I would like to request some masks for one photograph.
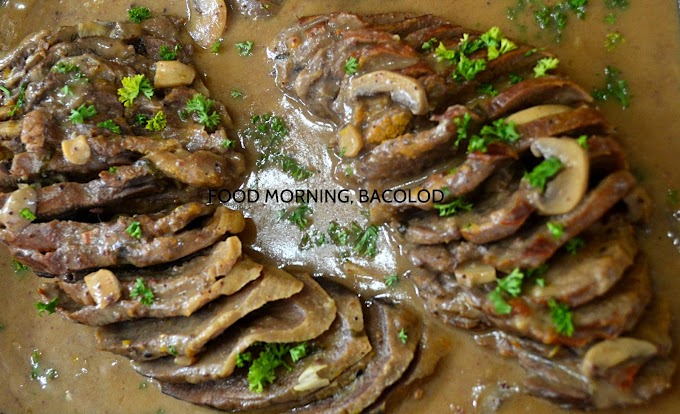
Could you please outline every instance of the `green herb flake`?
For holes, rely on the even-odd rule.
[[[297,362],[306,356],[307,356],[308,352],[308,347],[307,342],[303,342],[299,344],[290,348],[289,353],[291,359],[294,363]]]
[[[174,356],[178,356],[179,354],[175,346],[174,345],[170,345],[167,347],[168,353],[169,355]]]
[[[434,37],[430,39],[422,44],[421,49],[427,51],[434,50],[436,42],[437,44],[438,42],[438,40]]]
[[[530,185],[535,188],[539,188],[543,192],[548,181],[563,169],[563,164],[557,157],[549,157],[536,166],[531,172],[525,173],[524,177]]]
[[[138,389],[143,390],[147,389],[148,387],[148,383],[147,381],[143,381],[138,385]]]
[[[131,237],[139,239],[142,237],[142,232],[141,223],[138,221],[132,221],[129,226],[125,230]]]
[[[108,172],[111,174],[115,174],[117,171],[117,167],[113,166],[111,167],[109,167]]]
[[[551,298],[548,303],[550,311],[552,323],[558,333],[570,337],[574,334],[574,327],[572,319],[572,312],[566,304],[559,303],[553,298]]]
[[[61,94],[65,97],[71,95],[72,97],[73,93],[73,92],[70,86],[68,85],[64,85],[60,90]]]
[[[454,118],[454,124],[457,126],[456,131],[457,135],[454,144],[455,147],[458,147],[462,142],[468,138],[468,129],[471,118],[469,113],[465,113],[462,117],[458,117]]]
[[[605,43],[605,47],[608,51],[612,51],[621,44],[625,43],[625,39],[620,32],[611,32],[606,35]]]
[[[307,355],[307,345],[304,343],[297,345],[282,343],[267,343],[260,345],[255,345],[262,347],[257,358],[254,359],[250,356],[241,359],[243,368],[250,362],[247,377],[250,391],[257,393],[262,393],[266,385],[271,384],[276,380],[276,375],[275,370],[281,366],[292,369],[285,360],[286,356],[290,356],[291,360],[295,362]]]
[[[486,68],[486,61],[482,59],[469,59],[466,55],[461,55],[455,71],[453,73],[453,78],[457,81],[462,82],[463,80],[470,81],[474,79],[478,73],[483,72]]]
[[[391,287],[395,285],[399,282],[399,277],[397,274],[393,274],[386,277],[385,278],[385,284],[387,287]]]
[[[358,60],[354,57],[352,56],[347,59],[347,60],[344,65],[344,70],[348,75],[352,75],[356,73],[357,73],[359,64]]]
[[[556,222],[548,222],[546,225],[549,231],[553,238],[559,240],[564,234],[564,226],[562,223]]]
[[[214,101],[199,93],[197,94],[187,101],[186,108],[187,112],[195,114],[199,123],[210,129],[215,128],[220,123],[220,115],[213,109]]]
[[[574,237],[566,242],[564,246],[565,249],[569,254],[574,255],[580,250],[584,248],[586,244],[585,240],[582,239],[578,237]]]
[[[314,172],[307,168],[300,165],[298,161],[288,155],[279,155],[275,157],[275,158],[283,171],[287,173],[296,180],[300,181],[308,178],[312,176]]]
[[[279,213],[279,220],[286,220],[292,224],[296,226],[301,230],[305,230],[310,224],[308,215],[309,216],[313,214],[313,210],[306,204],[302,204],[292,210],[281,210]]]
[[[155,114],[152,118],[148,119],[146,123],[145,129],[154,132],[160,131],[164,129],[167,125],[167,119],[163,111],[159,111],[159,112]]]
[[[140,303],[146,306],[151,306],[155,300],[155,296],[153,292],[150,288],[145,285],[143,278],[137,277],[135,283],[130,292],[130,297],[134,299],[135,298],[139,298]]]
[[[373,257],[377,254],[376,250],[378,235],[378,227],[374,225],[369,225],[368,227],[359,233],[358,238],[354,246],[354,251],[362,256]]]
[[[483,84],[480,84],[477,90],[478,93],[491,97],[496,97],[499,93],[499,91],[492,85],[494,84],[487,83]]]
[[[29,270],[29,267],[15,259],[13,259],[12,264],[13,272],[18,273],[24,272]]]
[[[617,17],[613,12],[606,15],[603,20],[606,24],[612,25],[616,24],[617,20]]]
[[[508,122],[502,118],[495,121],[490,125],[486,125],[481,129],[480,133],[471,137],[469,141],[467,151],[470,153],[475,151],[486,152],[489,144],[496,142],[509,143],[513,143],[520,139],[520,134],[516,131],[514,122]]]
[[[406,331],[405,328],[402,328],[399,332],[397,336],[398,336],[398,338],[402,344],[406,344],[408,341],[408,336]]]
[[[135,116],[135,122],[140,126],[145,126],[149,119],[149,118],[147,115],[143,114],[140,113]]]
[[[235,141],[230,139],[224,139],[221,144],[222,147],[226,149],[233,149],[235,146]]]
[[[536,65],[533,69],[535,78],[546,76],[548,71],[557,69],[559,63],[559,59],[555,58],[546,57],[539,60]]]
[[[160,49],[159,50],[159,56],[161,60],[166,61],[171,61],[176,59],[180,50],[180,45],[175,45],[174,48],[169,47],[171,46],[165,45],[161,45]]]
[[[81,124],[85,122],[85,120],[89,119],[93,117],[98,113],[94,105],[83,104],[76,109],[72,109],[69,118],[74,124]]]
[[[0,85],[0,90],[4,95],[6,99],[12,98],[11,97],[12,93],[9,89],[2,85]]]
[[[582,148],[587,149],[589,148],[588,140],[588,136],[586,135],[582,135],[577,138],[577,142]]]
[[[523,77],[515,74],[513,74],[512,73],[508,75],[509,81],[511,85],[514,85],[523,81]]]
[[[63,62],[59,62],[53,66],[51,70],[52,72],[64,74],[64,73],[75,72],[79,72],[79,70],[78,66],[71,63]]]
[[[154,89],[149,80],[142,74],[138,74],[136,75],[124,77],[121,81],[122,87],[117,90],[120,102],[124,104],[125,107],[131,107],[134,101],[141,93],[148,98],[151,98],[154,94]]]
[[[512,272],[503,278],[497,280],[497,287],[486,296],[492,303],[497,314],[504,315],[511,313],[512,307],[507,302],[504,297],[504,293],[509,295],[512,297],[518,297],[521,293],[522,285],[525,275],[519,268],[515,268]]]
[[[242,99],[244,98],[244,94],[242,92],[235,88],[233,88],[230,93],[231,98],[236,99]]]
[[[254,42],[249,40],[247,41],[239,42],[235,44],[235,46],[240,56],[248,56],[252,55],[252,51],[254,46]]]
[[[238,368],[242,368],[246,366],[248,362],[252,362],[252,353],[250,352],[240,352],[237,356],[236,365]]]
[[[473,204],[466,201],[464,197],[459,197],[450,202],[445,204],[436,203],[432,206],[438,211],[440,217],[446,217],[454,215],[461,211],[469,211],[473,209]]]
[[[31,222],[37,219],[36,215],[28,208],[22,208],[20,211],[20,216],[26,220],[30,221]]]
[[[41,363],[40,359],[41,355],[38,350],[34,350],[30,357],[30,364],[31,368],[30,377],[31,380],[36,380],[40,382],[42,387],[44,388],[49,380],[54,379],[58,377],[58,373],[55,369],[51,368],[47,368],[45,369],[41,368]]]
[[[612,99],[618,101],[625,110],[630,104],[630,95],[627,81],[621,77],[621,71],[614,67],[608,65],[604,70],[605,78],[605,86],[601,89],[595,89],[592,94],[595,99],[604,101]]]
[[[13,106],[8,115],[11,117],[15,115],[19,110],[24,108],[25,102],[25,92],[27,87],[27,83],[22,83],[20,86],[18,95],[14,105]]]
[[[435,55],[438,61],[447,61],[452,64],[456,64],[458,61],[459,51],[451,49],[447,49],[445,45],[441,41],[435,50]]]
[[[216,55],[220,53],[220,51],[222,44],[222,39],[218,39],[212,44],[211,49],[212,53]]]
[[[101,128],[106,129],[116,134],[120,134],[121,133],[121,129],[120,128],[112,119],[108,119],[108,120],[97,123],[97,127]]]
[[[128,16],[130,20],[135,23],[139,23],[151,17],[150,9],[146,7],[131,7],[128,11]]]
[[[625,10],[628,8],[629,4],[629,0],[604,0],[604,2],[607,8],[612,9],[616,9]]]
[[[35,304],[35,308],[36,308],[38,312],[38,316],[42,317],[44,312],[46,312],[49,314],[53,314],[56,310],[56,306],[58,305],[59,299],[60,298],[56,297],[46,303],[40,302],[36,302]]]

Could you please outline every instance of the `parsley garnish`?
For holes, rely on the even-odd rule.
[[[132,221],[125,231],[132,237],[135,238],[140,239],[142,235],[141,223],[137,221]]]
[[[168,349],[168,353],[172,356],[176,356],[179,354],[175,346],[174,345],[170,345],[166,348]]]
[[[378,230],[377,226],[373,225],[369,225],[366,229],[359,233],[358,240],[354,247],[354,251],[363,256],[374,257],[376,254],[376,247],[378,236]]]
[[[458,117],[454,118],[454,122],[457,127],[456,131],[457,135],[456,139],[454,143],[454,146],[458,147],[463,140],[467,139],[468,134],[467,133],[468,126],[471,119],[469,113],[465,113],[462,117]]]
[[[518,48],[516,44],[508,39],[503,37],[499,28],[495,26],[486,31],[486,33],[482,34],[480,38],[487,48],[487,57],[488,61],[496,59],[503,54]]]
[[[23,108],[25,104],[25,92],[27,87],[27,83],[22,83],[20,86],[18,95],[15,103],[11,110],[10,109],[9,116],[11,117],[15,115],[19,110],[19,109],[23,109]]]
[[[218,113],[212,109],[214,102],[210,99],[199,93],[189,100],[187,101],[186,110],[190,113],[195,113],[197,116],[198,122],[210,129],[216,127],[220,121],[220,117]]]
[[[332,242],[336,245],[342,246],[346,246],[350,239],[350,235],[346,229],[340,226],[335,222],[330,222],[328,228],[328,233]]]
[[[293,158],[287,155],[280,155],[276,157],[276,158],[281,167],[282,170],[290,175],[296,180],[303,180],[308,178],[313,175],[313,171],[307,168],[302,166]]]
[[[348,74],[351,75],[355,74],[358,70],[358,61],[355,57],[351,56],[353,57],[349,57],[345,63],[344,67],[344,71]]]
[[[462,53],[458,62],[456,69],[453,73],[453,78],[458,81],[463,81],[463,79],[469,81],[473,80],[478,73],[486,69],[486,61],[482,59],[470,59]]]
[[[477,90],[480,94],[486,95],[490,97],[494,97],[498,95],[499,91],[493,86],[494,85],[489,83],[487,84],[480,84]]]
[[[224,141],[223,139],[221,146],[226,149],[229,149],[234,148],[236,142],[230,139],[225,139]]]
[[[240,56],[245,56],[252,55],[252,50],[254,46],[254,42],[252,41],[246,41],[242,42],[239,42],[235,44],[236,49],[237,49]]]
[[[251,352],[241,352],[237,355],[236,366],[240,368],[245,367],[247,362],[251,362],[252,360],[252,356]]]
[[[155,114],[152,118],[148,119],[146,123],[145,129],[154,132],[163,130],[167,125],[167,119],[163,111],[159,111],[159,112]]]
[[[423,49],[421,50],[433,50],[435,46],[434,45],[439,41],[435,38],[432,38],[422,44],[421,48]]]
[[[46,312],[49,314],[53,314],[56,310],[56,307],[60,298],[56,297],[46,303],[41,302],[37,302],[35,303],[35,307],[38,311],[38,316],[42,317],[43,313]]]
[[[307,342],[303,342],[291,348],[290,347],[289,354],[293,362],[296,362],[307,356],[308,352]]]
[[[11,92],[9,89],[2,85],[0,85],[0,89],[7,99],[11,98]]]
[[[142,277],[137,277],[134,285],[130,292],[130,298],[139,298],[140,303],[144,305],[149,306],[153,304],[155,297],[151,289],[146,286]]]
[[[447,61],[452,64],[456,64],[458,60],[459,51],[451,49],[447,49],[441,41],[435,50],[435,53],[438,61]]]
[[[80,124],[84,123],[84,121],[93,117],[97,114],[96,108],[92,105],[82,104],[78,109],[72,109],[69,118],[74,124]]]
[[[34,350],[31,355],[30,359],[31,371],[30,376],[31,380],[38,380],[44,385],[46,381],[54,379],[58,377],[58,373],[54,368],[49,368],[42,370],[40,367],[40,353],[36,350]]]
[[[630,98],[627,81],[621,78],[621,71],[609,65],[605,69],[605,87],[602,89],[595,89],[592,94],[593,97],[598,100],[604,100],[615,99],[621,104],[624,109],[630,105]]]
[[[503,296],[504,292],[513,297],[517,297],[520,295],[522,288],[522,284],[524,277],[524,273],[521,272],[519,268],[515,268],[512,272],[503,278],[497,280],[497,287],[487,295],[488,299],[492,302],[496,313],[503,315],[511,313],[512,308],[506,301]]]
[[[406,344],[408,340],[408,336],[406,331],[405,328],[402,328],[399,332],[397,336],[398,336],[398,338],[402,344]]]
[[[433,206],[439,212],[439,216],[444,217],[452,216],[460,211],[469,211],[473,208],[473,204],[466,201],[463,197],[459,197],[448,203],[444,204],[435,203]]]
[[[306,204],[302,204],[292,210],[281,210],[279,213],[279,220],[286,220],[295,225],[301,230],[305,230],[309,226],[309,222],[308,215],[313,214],[313,210]]]
[[[29,267],[26,265],[20,262],[15,259],[13,259],[12,264],[13,269],[15,273],[19,273],[22,272],[29,270]]]
[[[69,85],[65,85],[61,88],[61,92],[64,97],[71,95],[73,95],[73,92]]]
[[[115,174],[117,171],[117,167],[113,166],[111,167],[109,167],[108,172],[111,174]]]
[[[399,280],[399,276],[397,274],[393,274],[388,276],[385,278],[385,285],[389,287],[393,286],[397,284]]]
[[[546,76],[548,71],[556,69],[559,63],[559,59],[555,58],[546,57],[539,60],[536,65],[533,69],[535,78],[540,78],[538,77]]]
[[[29,209],[27,208],[22,208],[20,211],[20,216],[26,220],[31,221],[31,222],[37,219],[36,215]]]
[[[61,62],[59,62],[53,66],[51,70],[52,72],[59,73],[64,73],[75,72],[79,71],[79,70],[78,66],[71,63]]]
[[[585,149],[588,149],[589,145],[588,144],[588,136],[586,135],[582,135],[577,138],[577,142],[579,145],[580,146]]]
[[[615,49],[618,45],[622,44],[626,41],[625,40],[622,34],[618,32],[611,32],[606,35],[605,46],[605,48],[609,51],[611,51]]]
[[[490,125],[485,125],[481,130],[479,135],[473,135],[470,139],[467,150],[470,153],[475,151],[486,152],[488,145],[494,142],[500,142],[513,143],[520,139],[519,133],[515,130],[515,126],[514,122],[507,122],[502,118],[495,121]]]
[[[211,50],[213,54],[219,54],[221,47],[222,43],[222,39],[219,39],[215,41],[211,47]]]
[[[135,116],[135,121],[139,126],[143,126],[146,125],[146,124],[149,119],[149,118],[147,115],[143,114],[140,113]]]
[[[260,393],[264,391],[264,387],[268,384],[272,384],[276,378],[275,370],[280,366],[284,366],[290,369],[284,358],[288,355],[291,358],[292,362],[296,362],[307,355],[307,346],[305,342],[295,346],[291,344],[281,343],[264,343],[257,358],[253,360],[249,368],[247,377],[249,385],[249,389],[253,392]],[[237,367],[239,362],[241,363],[240,367],[244,367],[253,358],[249,351],[239,354],[242,358],[237,357]]]
[[[543,263],[538,267],[534,269],[527,269],[524,271],[526,279],[533,279],[536,285],[543,287],[545,286],[545,280],[542,276],[548,271],[548,267],[547,263]]]
[[[244,94],[240,91],[234,88],[234,89],[231,90],[230,95],[232,98],[237,99],[242,99],[244,96]]]
[[[176,59],[179,51],[180,49],[180,45],[175,45],[174,49],[172,48],[167,45],[161,45],[159,52],[159,56],[161,60],[167,61],[171,61]]]
[[[510,84],[513,85],[523,81],[523,77],[515,74],[513,74],[512,73],[508,75]]]
[[[630,1],[626,0],[605,0],[605,4],[608,8],[612,9],[617,8],[624,10],[628,7]]]
[[[543,191],[549,179],[556,175],[560,171],[563,169],[563,164],[557,157],[551,157],[546,159],[536,166],[531,172],[525,173],[524,177],[532,187],[539,188]]]
[[[574,327],[572,319],[572,313],[568,306],[565,304],[558,303],[554,298],[550,298],[549,305],[552,322],[559,334],[571,337],[574,332]]]
[[[578,237],[574,237],[566,242],[564,248],[565,246],[565,249],[569,254],[574,255],[580,250],[586,246],[585,240],[584,240]]]
[[[562,223],[556,222],[547,222],[547,227],[552,236],[556,239],[560,239],[563,236],[564,232],[564,226]]]
[[[617,20],[617,17],[613,12],[606,15],[603,20],[606,23],[611,25],[615,24]]]
[[[119,101],[123,103],[125,107],[129,107],[133,105],[134,100],[138,97],[140,93],[149,98],[153,97],[154,90],[149,80],[142,74],[138,74],[133,76],[128,76],[122,79],[122,88],[119,88],[117,92],[119,96]]]
[[[121,130],[120,128],[112,119],[108,119],[108,120],[97,123],[97,127],[109,130],[117,134],[121,134]]]
[[[146,7],[131,7],[128,11],[128,15],[130,20],[135,23],[139,23],[142,21],[150,18],[151,14],[150,10]]]

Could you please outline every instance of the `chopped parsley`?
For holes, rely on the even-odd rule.
[[[397,284],[399,280],[399,276],[397,274],[393,274],[386,277],[385,278],[385,284],[387,287],[391,287]]]
[[[59,62],[53,66],[51,70],[53,72],[57,73],[61,73],[78,72],[79,70],[78,66],[71,63],[63,62]]]
[[[344,228],[340,226],[334,221],[329,223],[328,229],[328,233],[331,240],[335,245],[344,246],[348,245],[350,239],[350,235],[348,231]]]
[[[38,380],[41,384],[42,387],[45,387],[48,380],[54,379],[58,377],[58,372],[53,368],[42,369],[40,365],[41,364],[40,359],[41,354],[36,350],[34,350],[31,355],[30,360],[31,369],[30,378],[32,380]]]
[[[303,180],[308,178],[313,175],[314,172],[307,168],[301,165],[292,157],[288,155],[279,155],[275,157],[275,158],[283,171],[287,173],[296,180]]]
[[[422,44],[421,49],[424,50],[429,51],[434,49],[435,47],[434,45],[439,42],[438,41],[435,37],[432,38]]]
[[[456,131],[457,135],[454,144],[457,148],[463,140],[467,139],[468,135],[467,131],[471,118],[469,113],[465,113],[462,117],[458,117],[454,118],[454,122],[457,127]]]
[[[252,361],[252,353],[250,352],[241,352],[237,355],[236,366],[240,368],[245,367],[247,363]]]
[[[18,95],[14,105],[10,111],[9,114],[10,117],[14,116],[18,111],[24,107],[25,103],[25,92],[27,87],[27,83],[22,83],[20,86]]]
[[[559,63],[559,58],[553,58],[547,57],[539,60],[533,69],[535,78],[540,78],[538,77],[546,76],[548,71],[556,69]]]
[[[545,280],[543,276],[549,269],[547,263],[543,263],[535,269],[526,269],[524,272],[526,279],[533,279],[535,284],[541,287],[545,287]]]
[[[327,239],[324,233],[320,232],[316,229],[313,229],[313,231],[304,233],[298,246],[299,250],[306,250],[310,249],[315,246],[318,247],[322,246],[327,243]]]
[[[585,247],[586,243],[583,239],[578,237],[574,237],[566,242],[564,246],[566,251],[570,254],[574,255],[580,250]]]
[[[108,120],[97,123],[97,127],[109,130],[114,133],[116,134],[120,134],[121,133],[121,129],[120,128],[112,119],[108,119]]]
[[[512,309],[511,305],[504,299],[504,294],[507,294],[515,298],[521,294],[523,280],[525,275],[519,268],[515,268],[512,272],[503,278],[497,280],[497,287],[487,295],[488,298],[492,303],[497,314],[505,315],[511,313]]]
[[[509,81],[511,85],[514,85],[523,81],[523,77],[515,74],[513,74],[512,73],[508,75]]]
[[[612,25],[616,23],[617,21],[617,16],[613,12],[606,15],[603,20],[606,23]]]
[[[73,95],[73,92],[70,86],[68,85],[64,85],[60,90],[63,96],[65,97],[71,95]]]
[[[290,347],[289,354],[293,362],[297,362],[306,356],[307,356],[308,352],[308,347],[306,342],[303,342],[291,348]]]
[[[233,88],[230,93],[230,96],[235,99],[242,99],[244,96],[244,94],[240,91],[235,88]]]
[[[524,177],[533,188],[540,188],[543,192],[548,181],[563,169],[563,164],[557,157],[549,157],[536,166],[531,172],[525,173]]]
[[[151,98],[154,94],[154,90],[149,80],[142,74],[136,74],[138,75],[129,76],[122,78],[122,87],[117,90],[119,101],[123,103],[125,107],[131,107],[134,101],[141,93],[148,98]]]
[[[151,17],[150,9],[146,7],[131,7],[128,11],[128,16],[130,20],[135,23],[139,23]]]
[[[43,313],[46,312],[49,314],[53,314],[56,310],[56,307],[59,301],[58,297],[53,298],[53,299],[46,303],[40,302],[36,302],[35,304],[35,308],[36,308],[38,312],[38,316],[42,317]]]
[[[308,352],[308,345],[304,342],[296,345],[285,343],[273,343],[255,344],[254,346],[260,348],[259,355],[254,359],[251,351],[243,352],[238,355],[236,363],[238,367],[244,368],[249,364],[247,377],[250,391],[257,393],[262,393],[266,385],[271,384],[276,380],[276,369],[281,366],[292,369],[286,361],[287,357],[294,363],[305,357]]]
[[[376,247],[378,236],[378,227],[374,225],[369,225],[368,227],[359,233],[358,238],[354,246],[354,251],[359,254],[363,256],[374,257],[376,254]]]
[[[577,138],[577,142],[582,148],[587,149],[589,148],[588,141],[588,136],[586,135],[582,135]]]
[[[135,115],[135,121],[139,126],[143,126],[146,125],[146,124],[149,119],[149,117],[145,114],[140,114],[142,113]]]
[[[605,47],[608,51],[612,51],[618,46],[624,43],[625,39],[621,33],[614,31],[616,32],[611,32],[606,35],[605,43]]]
[[[235,147],[235,141],[230,139],[224,139],[222,142],[221,146],[226,149],[231,149]]]
[[[598,100],[608,100],[612,99],[618,101],[625,110],[630,104],[630,95],[627,81],[621,77],[621,71],[614,67],[608,65],[604,70],[605,76],[605,86],[601,89],[595,89],[592,94],[593,97]]]
[[[20,211],[20,216],[26,220],[31,221],[31,222],[37,219],[36,215],[28,208],[22,208]]]
[[[117,171],[117,167],[113,166],[111,167],[109,167],[108,172],[111,174],[115,174]]]
[[[4,95],[7,99],[11,98],[11,94],[12,94],[10,90],[4,86],[2,85],[0,85],[0,90]]]
[[[163,111],[158,111],[153,117],[148,119],[145,126],[145,129],[154,132],[160,131],[164,129],[167,125],[167,119]]]
[[[402,328],[399,332],[397,336],[398,336],[398,338],[402,344],[406,344],[408,340],[408,336],[406,331],[405,328]]]
[[[126,229],[126,233],[128,233],[131,237],[139,239],[142,237],[142,232],[141,223],[138,221],[132,221]]]
[[[211,47],[211,50],[213,54],[219,54],[221,47],[222,43],[222,39],[219,39],[215,41]]]
[[[355,74],[358,70],[359,61],[354,57],[352,56],[347,59],[347,60],[344,65],[344,70],[347,74],[351,75]]]
[[[489,97],[493,97],[497,96],[500,92],[492,85],[494,84],[486,83],[484,84],[480,84],[477,90],[478,93],[489,96]]]
[[[435,203],[433,206],[439,213],[439,217],[446,217],[451,216],[461,211],[469,211],[473,208],[473,204],[466,201],[463,197],[459,197],[448,203],[444,204]]]
[[[435,54],[438,61],[447,61],[452,64],[457,64],[459,52],[454,49],[447,49],[445,45],[441,41],[435,50]]]
[[[214,101],[199,93],[186,102],[186,110],[187,112],[196,114],[198,122],[205,126],[207,128],[211,129],[217,126],[220,121],[220,115],[213,109]]]
[[[155,300],[155,296],[151,289],[145,285],[143,278],[139,277],[135,279],[135,283],[130,291],[130,298],[139,298],[140,303],[147,306],[151,306]]]
[[[475,151],[486,152],[490,144],[494,142],[498,142],[513,143],[520,139],[520,134],[516,131],[514,122],[507,122],[502,118],[496,120],[490,125],[486,125],[481,129],[480,134],[472,136],[469,141],[467,151],[470,153]]]
[[[562,223],[556,222],[549,222],[546,224],[549,231],[553,238],[558,239],[560,239],[564,234],[564,226]]]
[[[239,42],[235,44],[235,46],[240,56],[247,56],[252,55],[252,51],[254,46],[254,42],[249,40],[247,41]]]
[[[171,61],[176,59],[178,55],[180,49],[180,45],[175,45],[174,48],[169,47],[171,46],[166,45],[161,45],[160,49],[159,50],[159,56],[161,60],[166,61]]]
[[[572,313],[568,306],[565,304],[558,303],[554,298],[551,298],[548,303],[552,322],[558,334],[570,337],[574,334],[574,327],[572,319]]]
[[[83,104],[76,109],[72,109],[69,118],[74,124],[81,124],[85,122],[85,120],[89,119],[93,117],[98,113],[94,105]]]
[[[175,346],[174,345],[170,345],[166,348],[168,349],[168,353],[172,356],[176,356],[179,354]]]
[[[517,49],[517,45],[508,39],[503,37],[500,30],[497,26],[494,26],[485,33],[480,36],[481,41],[484,43],[487,49],[487,58],[489,61],[495,59],[504,54],[513,50]]]
[[[626,10],[629,5],[629,0],[604,0],[605,5],[610,9],[613,9],[618,8],[622,10]]]
[[[13,259],[12,263],[12,267],[15,273],[19,273],[30,270],[29,269],[29,267],[15,259]]]
[[[306,204],[302,204],[294,209],[290,210],[286,210],[284,209],[279,212],[279,221],[286,220],[292,224],[296,226],[301,230],[305,230],[309,225],[309,215],[313,214],[313,210]]]
[[[482,59],[470,59],[465,55],[461,55],[456,68],[452,75],[455,80],[461,82],[464,80],[470,81],[474,79],[478,73],[483,72],[486,68],[486,61]]]

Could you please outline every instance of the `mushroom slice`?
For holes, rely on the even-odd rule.
[[[35,189],[26,185],[12,192],[6,199],[4,204],[0,210],[0,225],[13,232],[19,232],[29,225],[31,222],[27,217],[26,211],[35,214],[37,209],[38,199],[37,193]]]
[[[84,281],[87,287],[88,292],[100,309],[104,308],[110,304],[118,301],[121,297],[121,285],[114,273],[106,269],[100,269],[99,271],[91,273],[84,277]]]
[[[565,105],[547,104],[545,105],[540,105],[531,107],[517,112],[505,118],[507,123],[513,122],[517,125],[525,124],[544,117],[570,111],[572,108]]]
[[[187,30],[196,43],[204,48],[208,48],[213,44],[221,37],[226,25],[227,11],[224,0],[187,0],[187,7],[189,14],[189,20]]]
[[[561,138],[545,137],[536,139],[531,145],[531,151],[536,156],[542,156],[546,158],[555,157],[561,161],[563,168],[547,185],[545,190],[541,195],[537,195],[533,201],[541,215],[552,215],[565,214],[577,206],[585,194],[587,188],[589,173],[589,160],[585,149],[580,146],[576,140],[565,137]]]
[[[196,73],[194,68],[181,62],[172,60],[174,61],[160,61],[156,63],[156,69],[154,79],[154,88],[169,88],[187,85],[191,85],[195,79]]]
[[[357,127],[349,123],[348,125],[342,128],[338,133],[338,146],[340,149],[343,157],[350,157],[352,158],[357,156],[363,147],[364,143],[362,134]]]
[[[645,361],[657,354],[657,349],[655,345],[647,341],[634,338],[624,337],[620,337],[615,339],[601,341],[590,348],[585,355],[581,367],[581,371],[590,378],[594,378],[600,373],[623,364],[639,361]]]
[[[496,270],[493,266],[479,262],[474,262],[457,267],[454,272],[457,282],[461,285],[471,288],[483,284],[490,283],[496,281]]]
[[[392,100],[410,109],[413,114],[420,115],[426,114],[429,109],[428,99],[424,88],[420,82],[413,78],[389,71],[382,70],[371,72],[353,79],[352,80],[349,87],[349,96],[354,99],[361,96],[368,96],[383,93],[389,93]]]

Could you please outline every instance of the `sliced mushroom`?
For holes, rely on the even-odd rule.
[[[638,361],[643,362],[657,354],[657,349],[655,345],[649,342],[634,338],[621,337],[614,339],[601,341],[590,348],[585,355],[581,366],[581,370],[587,377],[594,378],[597,374],[612,368],[627,363]]]
[[[338,133],[338,147],[339,147],[343,157],[356,157],[363,147],[364,143],[362,134],[356,126],[349,124],[341,129]]]
[[[534,155],[546,158],[555,157],[561,161],[563,168],[547,185],[545,190],[541,195],[536,195],[532,201],[537,208],[539,213],[545,215],[552,215],[565,214],[577,206],[585,194],[588,185],[589,169],[589,159],[585,149],[578,144],[576,140],[564,137],[560,138],[546,137],[548,138],[538,138],[531,144],[531,150]]]
[[[121,285],[114,273],[106,269],[100,269],[99,271],[89,274],[83,278],[90,295],[100,309],[118,301],[121,297]]]
[[[160,61],[156,63],[156,69],[154,77],[154,88],[169,88],[181,86],[191,85],[195,79],[196,71],[193,67],[178,61]]]
[[[189,12],[189,20],[187,30],[196,43],[205,48],[207,48],[214,44],[222,35],[225,29],[227,16],[227,9],[224,0],[187,0],[187,8]]]
[[[13,232],[17,232],[22,230],[32,222],[22,215],[22,210],[27,209],[33,214],[36,213],[38,196],[36,190],[29,186],[25,186],[12,192],[7,198],[0,212],[0,223]]]
[[[410,109],[413,114],[420,115],[426,114],[429,109],[428,99],[424,88],[420,82],[413,78],[389,71],[381,70],[379,71],[371,72],[351,80],[349,88],[349,96],[354,99],[361,96],[368,96],[383,93],[389,93],[392,100]]]
[[[478,262],[474,262],[457,267],[454,272],[457,282],[461,285],[471,288],[480,285],[493,282],[497,280],[496,270],[493,266]]]
[[[328,379],[320,377],[317,373],[327,367],[327,365],[316,364],[312,364],[305,369],[300,375],[298,379],[298,383],[292,388],[298,392],[314,391],[329,385],[331,383]]]
[[[517,125],[525,124],[541,118],[569,111],[573,108],[565,105],[548,104],[546,105],[540,105],[531,107],[517,112],[507,117],[505,122],[513,122]]]
[[[87,139],[84,135],[78,135],[77,137],[67,140],[61,141],[61,146],[64,157],[65,160],[76,165],[82,165],[88,162],[91,156],[91,151]]]

